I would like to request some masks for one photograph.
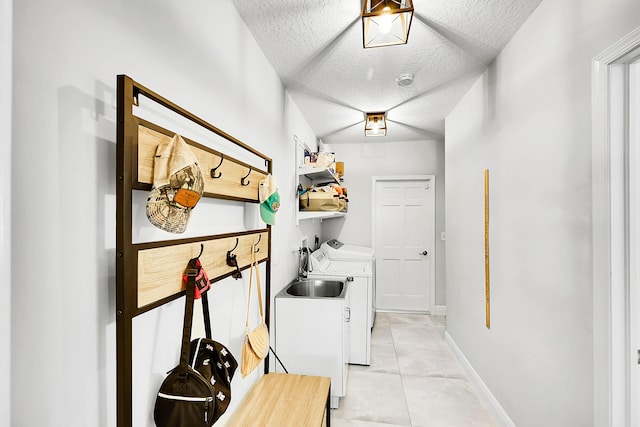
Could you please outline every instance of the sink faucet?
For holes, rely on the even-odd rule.
[[[298,276],[298,280],[302,279],[307,277],[310,272],[312,271],[310,259],[309,259],[311,252],[308,247],[301,247],[299,250]]]

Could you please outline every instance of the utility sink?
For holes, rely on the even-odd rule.
[[[304,279],[302,280],[296,280],[290,283],[285,290],[289,296],[300,297],[333,298],[339,297],[343,298],[346,291],[346,287],[344,281],[317,279]]]
[[[276,295],[274,312],[275,348],[280,358],[284,361],[288,371],[296,374],[331,377],[331,389],[330,404],[331,408],[338,408],[340,398],[345,396],[350,345],[350,283],[340,278],[306,278],[291,281]]]

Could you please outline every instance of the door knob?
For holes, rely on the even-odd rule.
[[[427,250],[422,251],[424,252],[419,253],[419,255],[427,256],[428,254]]]

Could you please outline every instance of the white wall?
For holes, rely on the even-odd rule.
[[[11,69],[12,45],[12,0],[1,0],[0,5],[0,87],[3,87],[3,95],[0,100],[0,180],[4,183],[0,191],[0,342],[5,343],[0,351],[0,366],[10,367],[10,357],[11,347],[5,344],[11,342],[11,223],[11,184],[11,99],[12,76]],[[0,383],[0,425],[10,425],[10,389],[11,371],[9,368]]]
[[[592,426],[593,380],[591,235],[591,59],[640,23],[640,4],[635,0],[600,1],[596,0],[545,0],[446,120],[447,324],[447,332],[517,426]],[[491,330],[484,327],[483,169],[490,169]]]
[[[27,0],[14,3],[13,63],[12,226],[12,345],[11,426],[33,426],[35,416],[45,426],[114,426],[116,417],[115,370],[115,202],[116,74],[125,74],[274,159],[274,175],[280,186],[282,205],[273,233],[272,296],[296,274],[297,258],[292,248],[302,234],[319,233],[319,225],[306,224],[296,229],[293,213],[296,205],[294,184],[294,133],[315,141],[314,136],[229,1],[86,1],[56,0],[49,2]],[[153,425],[151,414],[154,395],[166,371],[176,364],[183,305],[182,299],[134,318],[134,426]],[[211,293],[214,337],[228,345],[239,360],[243,332],[246,283],[230,279],[218,283]],[[256,206],[209,200],[200,202],[191,219],[189,233],[214,232],[247,226],[246,218],[257,215]],[[143,221],[137,221],[145,196],[137,194],[134,210],[134,236],[142,241],[167,236]],[[257,375],[242,379],[238,371],[233,384],[231,413]]]
[[[432,174],[436,175],[436,287],[436,306],[446,306],[445,291],[445,242],[440,240],[440,232],[445,231],[444,222],[444,205],[445,183],[444,160],[444,141],[434,141],[380,142],[373,139],[365,144],[357,143],[334,143],[330,146],[336,154],[336,161],[344,161],[345,167],[344,186],[348,189],[349,201],[348,215],[344,218],[325,220],[322,226],[322,241],[335,238],[347,243],[372,247],[372,176],[421,175]]]

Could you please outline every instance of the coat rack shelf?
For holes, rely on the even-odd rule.
[[[258,203],[258,183],[265,178],[268,172],[255,167],[184,137],[191,148],[197,159],[203,173],[205,184],[203,197],[219,198]],[[140,118],[136,117],[138,124],[138,131],[135,137],[134,145],[137,145],[137,167],[135,171],[133,189],[150,190],[153,182],[153,168],[156,149],[159,144],[167,143],[175,133]]]
[[[170,300],[182,295],[186,285],[181,280],[185,267],[185,261],[198,256],[202,246],[201,262],[208,275],[210,282],[214,283],[229,276],[235,271],[235,267],[229,266],[226,262],[227,251],[236,255],[239,269],[243,270],[249,267],[251,263],[251,251],[256,249],[256,260],[262,263],[269,258],[269,229],[264,230],[205,237],[179,241],[159,242],[133,245],[137,255],[137,312],[143,312],[153,308],[159,303],[163,304]]]
[[[194,153],[204,176],[205,184],[203,197],[255,203],[259,203],[258,190],[259,182],[272,172],[272,160],[253,148],[124,75],[118,75],[117,81],[116,248],[116,342],[117,364],[117,427],[131,427],[133,411],[133,318],[145,312],[152,310],[184,295],[183,276],[188,260],[199,256],[212,284],[235,274],[251,265],[251,251],[255,251],[258,261],[266,264],[265,303],[265,320],[268,326],[270,317],[271,229],[269,225],[262,229],[173,240],[133,243],[133,190],[151,190],[153,182],[153,166],[157,146],[169,140],[176,132],[134,115],[134,107],[141,105],[142,97],[188,120],[191,125],[198,125],[209,132],[212,137],[200,142],[184,138]],[[246,163],[208,146],[216,144],[237,146],[257,162],[263,162],[265,169]],[[233,255],[233,266],[228,261],[228,255]],[[268,359],[264,369],[268,373]]]

